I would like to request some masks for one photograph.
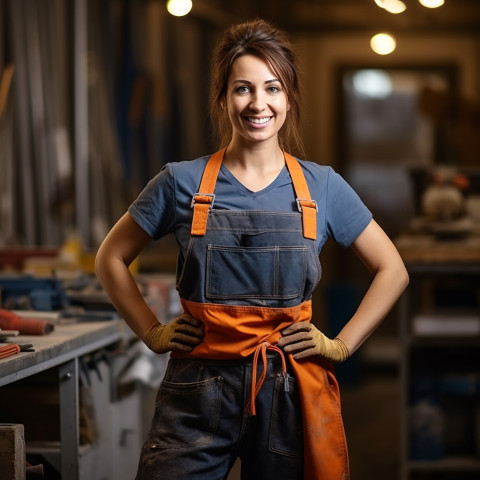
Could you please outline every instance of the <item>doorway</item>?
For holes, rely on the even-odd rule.
[[[457,74],[454,66],[420,67],[399,67],[386,68],[342,67],[338,72],[339,99],[338,152],[338,165],[341,172],[371,210],[377,220],[390,236],[396,236],[406,229],[413,216],[418,213],[419,195],[428,172],[435,165],[452,163],[454,154],[448,138],[442,134],[423,100],[430,92],[449,93],[455,91]]]

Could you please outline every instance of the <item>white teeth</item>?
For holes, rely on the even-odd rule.
[[[256,118],[248,117],[248,120],[253,123],[258,124],[263,124],[269,121],[271,117],[260,118]]]

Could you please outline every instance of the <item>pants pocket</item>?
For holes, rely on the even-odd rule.
[[[300,399],[296,381],[294,377],[288,375],[286,384],[283,374],[279,374],[276,379],[275,383],[270,428],[270,436],[269,445],[270,451],[284,455],[294,457],[303,457],[303,425]]]
[[[221,404],[221,397],[223,382],[222,377],[214,377],[200,382],[186,383],[175,383],[164,381],[160,387],[157,397],[155,413],[148,439],[145,446],[152,449],[181,448],[190,448],[207,444],[211,442],[217,430]]]

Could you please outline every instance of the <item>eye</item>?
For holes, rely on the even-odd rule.
[[[277,93],[281,91],[281,90],[280,86],[274,85],[272,85],[268,87],[267,91],[271,93]]]
[[[241,94],[250,92],[249,91],[249,87],[245,85],[240,85],[242,86],[237,87],[236,92]]]

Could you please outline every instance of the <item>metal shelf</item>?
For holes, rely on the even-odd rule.
[[[410,409],[417,393],[413,389],[418,387],[428,389],[429,387],[416,377],[415,384],[413,375],[418,374],[434,382],[440,379],[442,386],[449,375],[463,377],[476,376],[480,382],[479,356],[480,354],[480,335],[437,335],[415,335],[411,325],[415,315],[426,313],[435,316],[444,314],[461,317],[466,314],[480,315],[480,308],[469,305],[462,305],[463,295],[454,307],[439,306],[437,302],[443,303],[445,299],[441,296],[451,288],[464,293],[463,285],[467,287],[474,293],[470,296],[480,302],[480,263],[446,262],[442,263],[416,263],[407,265],[410,276],[410,286],[402,298],[400,303],[401,369],[401,480],[407,480],[422,475],[450,475],[454,474],[471,476],[480,472],[480,457],[474,456],[475,447],[471,444],[463,456],[448,456],[454,452],[445,450],[445,456],[436,460],[415,460],[410,458],[411,438]],[[439,410],[443,416],[451,413],[444,410],[445,406],[440,402]],[[445,399],[447,394],[440,389],[438,393],[440,399]],[[440,287],[442,293],[432,293]],[[480,435],[477,429],[475,436]]]

